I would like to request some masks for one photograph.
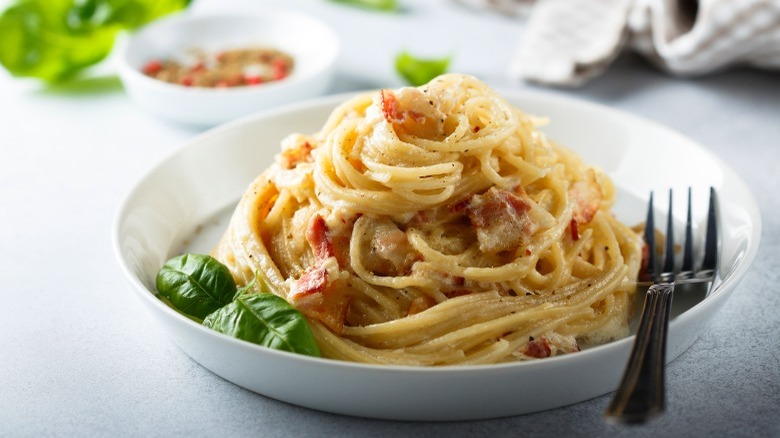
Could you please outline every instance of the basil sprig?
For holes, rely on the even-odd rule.
[[[110,53],[117,35],[121,30],[132,30],[163,16],[186,7],[191,0],[17,0],[0,14],[0,62],[13,76],[38,78],[48,82],[59,82],[71,77],[78,72],[101,61]]]
[[[397,73],[409,84],[415,86],[419,86],[427,83],[436,77],[446,72],[451,61],[450,57],[431,59],[425,59],[416,57],[406,52],[401,52],[396,56],[395,65]]]
[[[382,11],[387,12],[393,12],[398,10],[398,4],[397,0],[330,0],[332,1],[370,10]]]
[[[269,293],[261,293],[241,296],[226,306],[211,314],[203,321],[203,325],[225,334],[274,349],[319,357],[320,353],[308,323],[300,313],[282,298]]]
[[[211,313],[232,302],[237,293],[237,288],[234,280],[228,268],[215,259],[207,255],[195,254],[184,254],[167,261],[159,271],[156,278],[156,285],[158,293],[168,300],[174,308],[185,314],[202,320]]]
[[[320,353],[312,332],[305,317],[284,299],[270,293],[253,293],[254,282],[239,290],[228,268],[211,256],[198,254],[184,254],[168,260],[159,271],[156,278],[157,291],[170,305],[182,313],[194,319],[201,320],[203,325],[224,334],[270,348],[318,357]]]

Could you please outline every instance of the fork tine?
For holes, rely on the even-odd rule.
[[[687,216],[685,230],[685,238],[682,267],[681,268],[680,277],[687,277],[692,275],[694,267],[693,264],[693,244],[692,221],[692,202],[691,189],[689,186],[688,191]]]
[[[671,188],[669,191],[669,203],[667,220],[666,237],[664,263],[662,274],[662,278],[667,281],[674,277],[674,232],[673,209],[673,193]]]
[[[667,346],[667,334],[674,290],[676,283],[697,283],[710,282],[710,292],[716,280],[715,273],[718,263],[720,244],[719,239],[717,194],[711,186],[704,255],[701,270],[695,274],[683,271],[675,278],[674,267],[674,235],[672,205],[672,189],[669,193],[669,202],[664,267],[647,291],[643,310],[629,360],[620,383],[605,413],[608,419],[628,423],[641,423],[664,410],[665,400],[665,353]],[[685,258],[693,259],[691,190],[689,187],[686,227]],[[651,192],[649,213],[645,228],[645,238],[648,245],[654,248],[652,205],[653,205]],[[655,250],[648,255],[648,265],[655,266]],[[693,265],[692,261],[683,260],[683,269],[688,269],[688,265]]]
[[[640,280],[645,281],[654,281],[656,277],[656,262],[655,239],[654,212],[653,192],[651,191],[650,193],[644,231],[644,241],[647,247],[648,253],[647,258],[647,262],[645,266],[644,272],[640,273]]]
[[[710,193],[709,206],[707,220],[707,227],[705,243],[704,255],[700,271],[696,276],[705,277],[709,277],[714,276],[718,261],[718,248],[719,244],[718,239],[717,196],[714,188],[710,186]]]

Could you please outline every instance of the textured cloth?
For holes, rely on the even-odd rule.
[[[689,76],[705,74],[734,65],[748,65],[769,69],[780,69],[780,0],[537,0],[529,7],[530,0],[458,0],[464,3],[519,16],[528,15],[528,21],[510,65],[510,75],[515,78],[553,85],[576,86],[603,72],[620,52],[629,48],[641,53],[664,70],[676,75]]]
[[[510,76],[542,83],[560,85],[578,85],[602,72],[619,53],[626,40],[627,32],[626,26],[631,2],[626,0],[540,0],[533,8],[526,28],[510,65]]]
[[[697,2],[644,0],[636,2],[628,21],[634,48],[646,55],[662,68],[679,75],[694,75],[712,72],[733,64],[742,64],[771,69],[780,69],[780,0],[702,0],[698,2],[698,11],[692,13],[690,7],[683,6]]]

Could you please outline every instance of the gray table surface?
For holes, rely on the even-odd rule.
[[[0,436],[214,436],[549,436],[780,436],[780,290],[780,74],[741,68],[696,79],[674,78],[661,73],[636,56],[624,55],[602,76],[579,89],[546,91],[605,104],[661,123],[682,132],[720,157],[746,181],[759,203],[764,224],[761,245],[752,268],[697,342],[668,367],[668,412],[644,427],[606,425],[602,417],[608,396],[550,411],[496,420],[444,423],[416,423],[372,420],[328,414],[282,403],[237,387],[199,366],[168,340],[130,292],[112,253],[110,230],[120,200],[147,169],[199,131],[152,118],[130,102],[108,66],[108,74],[49,89],[0,75],[0,301],[3,327],[0,336]],[[316,15],[336,27],[344,44],[333,92],[401,85],[392,68],[392,55],[402,48],[414,48],[421,54],[455,53],[452,70],[478,75],[494,87],[535,87],[506,80],[506,65],[523,27],[520,20],[471,11],[445,1],[405,2],[403,15],[378,15],[319,0],[305,0],[287,5]],[[202,0],[194,7],[206,13],[226,6],[252,8],[252,2]]]

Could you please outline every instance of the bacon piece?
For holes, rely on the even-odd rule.
[[[392,91],[385,89],[381,89],[381,101],[383,114],[387,122],[392,124],[396,121],[400,121],[402,118],[397,99],[395,95]]]
[[[383,116],[388,123],[392,124],[393,128],[397,134],[409,134],[424,138],[435,138],[442,134],[443,118],[441,114],[427,98],[423,92],[416,88],[406,87],[394,92],[387,89],[381,90],[380,97]]]
[[[457,214],[462,212],[466,209],[469,204],[471,200],[471,198],[469,198],[452,204],[448,206],[448,211],[451,213]]]
[[[330,257],[334,256],[334,253],[332,241],[329,235],[329,229],[324,219],[321,215],[317,214],[310,221],[306,234],[306,238],[312,248],[316,261],[319,263]]]
[[[337,222],[335,227],[331,228],[320,215],[315,215],[310,221],[307,229],[306,238],[310,245],[315,256],[315,260],[319,263],[330,257],[336,256],[339,266],[349,266],[349,248],[352,231],[355,221],[357,217],[350,219],[343,218]]]
[[[371,218],[372,223],[371,228],[373,233],[370,237],[369,248],[364,263],[365,268],[379,275],[392,276],[408,275],[414,263],[422,258],[409,242],[406,235],[392,220],[384,218],[380,219]]]
[[[292,284],[290,294],[291,303],[307,317],[320,321],[333,331],[338,334],[342,329],[348,312],[350,301],[349,295],[341,288],[329,282],[329,276],[326,269],[321,267],[310,269]]]
[[[575,182],[569,189],[568,193],[575,205],[573,216],[574,220],[579,224],[589,224],[599,209],[602,201],[602,194],[601,187],[597,181],[595,172],[590,168],[587,173],[587,179]]]
[[[571,335],[562,335],[555,332],[548,332],[537,338],[531,337],[522,352],[525,356],[535,358],[543,358],[565,354],[573,353],[581,351],[575,336]]]
[[[494,253],[514,249],[529,242],[531,236],[539,227],[527,214],[531,207],[528,201],[510,192],[493,187],[481,195],[475,195],[470,198],[466,206],[466,212],[476,232],[480,250],[487,253]]]
[[[407,91],[402,91],[401,97],[407,97],[403,103],[405,104],[403,110],[401,107],[402,103],[396,94],[384,88],[381,92],[381,96],[383,115],[388,123],[403,125],[408,122],[415,122],[421,125],[428,122],[426,115],[410,106],[418,107],[420,99],[424,100],[423,93],[416,89],[406,89]]]
[[[419,210],[409,223],[417,225],[423,224],[427,224],[430,223],[432,219],[428,212],[424,210]]]
[[[538,338],[531,339],[524,350],[524,354],[527,356],[537,358],[542,358],[551,357],[552,351],[546,337],[542,336]]]
[[[306,234],[306,238],[312,248],[314,254],[315,264],[291,284],[289,297],[293,305],[308,317],[318,320],[338,334],[342,329],[348,310],[350,300],[348,294],[332,281],[329,275],[327,267],[327,261],[336,255],[336,261],[340,260],[334,252],[334,245],[330,230],[321,215],[317,214],[310,219]]]
[[[570,227],[571,237],[572,241],[576,241],[579,240],[580,236],[579,234],[577,221],[573,218],[570,222]]]
[[[296,147],[293,147],[283,150],[281,154],[281,164],[284,169],[294,169],[299,163],[306,162],[312,162],[313,158],[311,154],[313,147],[309,142],[304,142]]]
[[[320,293],[324,291],[328,285],[328,271],[321,267],[307,270],[301,277],[292,284],[290,291],[290,296],[294,301],[302,296],[310,295],[316,293]]]

